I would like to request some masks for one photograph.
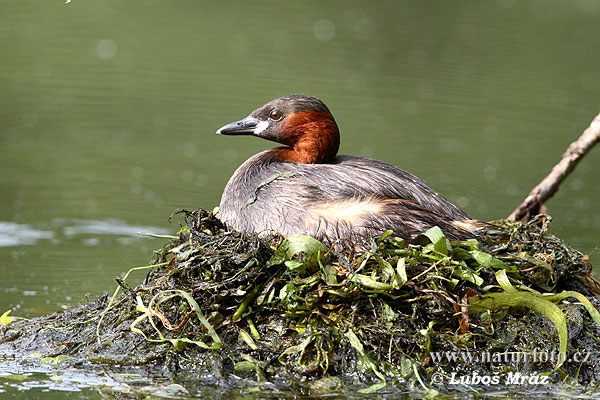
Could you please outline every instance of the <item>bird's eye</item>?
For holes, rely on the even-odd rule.
[[[269,118],[274,121],[280,121],[283,115],[281,111],[275,109],[271,111],[269,115]]]

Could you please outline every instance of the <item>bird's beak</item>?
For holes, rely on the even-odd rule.
[[[217,134],[230,135],[255,135],[259,133],[264,129],[263,125],[268,123],[249,116],[239,121],[233,122],[226,125],[222,127],[216,131]]]

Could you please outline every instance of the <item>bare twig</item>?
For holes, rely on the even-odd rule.
[[[559,163],[555,165],[551,172],[534,188],[523,202],[509,215],[508,219],[514,221],[523,219],[527,220],[531,217],[537,214],[542,204],[554,195],[562,182],[571,172],[584,155],[597,143],[600,141],[600,115],[599,113],[579,138],[579,139],[571,144],[563,155]]]

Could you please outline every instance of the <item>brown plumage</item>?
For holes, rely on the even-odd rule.
[[[223,126],[216,133],[227,135],[252,135],[280,143],[285,146],[268,149],[252,157],[239,167],[225,187],[217,216],[229,227],[238,231],[258,233],[278,232],[286,236],[295,232],[313,236],[330,246],[336,239],[349,239],[362,249],[369,247],[372,239],[390,229],[397,235],[412,241],[420,233],[433,226],[439,226],[451,240],[474,237],[473,231],[482,226],[480,222],[469,218],[465,213],[436,193],[417,177],[397,167],[369,158],[350,156],[336,156],[339,146],[339,132],[336,122],[327,107],[317,98],[305,95],[292,95],[278,98],[255,110],[245,119]]]

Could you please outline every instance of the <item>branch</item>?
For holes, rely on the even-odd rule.
[[[538,213],[541,205],[554,195],[562,182],[573,170],[584,155],[588,153],[593,146],[600,141],[600,115],[599,113],[579,138],[579,139],[571,144],[563,155],[559,163],[555,165],[551,172],[534,188],[523,202],[509,215],[508,219],[514,221],[522,219],[526,220]]]

